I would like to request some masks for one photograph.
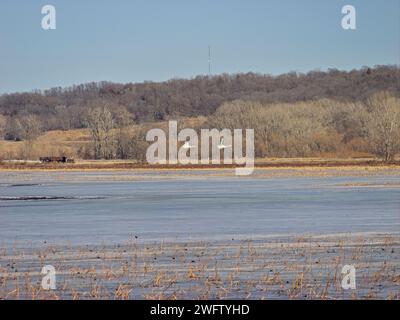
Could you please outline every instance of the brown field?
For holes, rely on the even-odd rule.
[[[33,145],[32,158],[39,159],[40,156],[57,156],[61,154],[66,154],[72,157],[77,157],[77,150],[90,142],[90,136],[88,130],[84,129],[77,129],[79,130],[59,131],[61,130],[50,131],[46,132],[37,138]],[[0,158],[5,159],[17,159],[21,158],[21,151],[24,146],[24,141],[8,141],[0,140]]]

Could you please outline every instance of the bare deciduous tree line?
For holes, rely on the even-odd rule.
[[[381,92],[372,96],[364,102],[343,102],[327,99],[316,101],[289,103],[264,103],[239,100],[225,103],[213,114],[195,128],[241,129],[250,128],[255,129],[255,149],[257,157],[302,157],[331,155],[339,157],[348,156],[358,152],[372,154],[386,161],[391,160],[400,152],[400,99],[388,92]],[[78,150],[78,155],[83,158],[96,159],[131,159],[144,160],[146,149],[148,144],[145,140],[145,135],[149,127],[142,124],[133,126],[132,115],[123,107],[112,113],[110,108],[104,105],[88,110],[85,120],[91,139],[90,144]],[[0,121],[0,131],[24,141],[22,154],[25,159],[29,158],[33,143],[41,131],[40,122],[35,115],[28,115],[11,121]],[[153,122],[150,127],[157,127],[160,122]]]
[[[327,154],[344,155],[354,152],[364,152],[373,154],[385,160],[392,160],[400,150],[400,99],[387,92],[381,92],[370,97],[365,103],[357,102],[347,103],[324,99],[325,100],[287,104],[264,104],[257,102],[236,101],[223,104],[209,120],[209,127],[226,128],[253,128],[255,132],[255,143],[256,157],[303,157]]]
[[[212,116],[208,117],[206,123],[201,125],[196,128],[240,129],[251,128],[255,130],[255,148],[257,157],[302,157],[327,155],[346,156],[356,152],[370,153],[386,161],[391,160],[400,152],[400,99],[387,92],[379,92],[363,102],[341,102],[325,99],[318,101],[302,102],[290,104],[264,104],[259,102],[237,101],[224,103]],[[146,147],[144,128],[139,126],[134,130],[130,130],[128,114],[119,114],[119,119],[114,118],[109,110],[105,107],[90,110],[88,118],[88,126],[91,132],[93,152],[92,156],[97,159],[122,159],[133,158],[143,160]]]
[[[81,151],[81,156],[88,158],[101,159],[127,159],[131,158],[139,160],[144,160],[146,142],[145,144],[144,134],[140,128],[131,128],[132,121],[130,113],[123,109],[118,113],[113,115],[108,107],[104,106],[91,109],[88,113],[86,121],[90,132],[91,140],[91,145],[87,148]]]
[[[131,114],[131,118],[137,123],[175,119],[180,116],[186,117],[211,116],[222,103],[238,100],[266,103],[293,103],[303,101],[326,99],[333,99],[341,101],[363,101],[375,93],[385,90],[400,94],[400,69],[396,66],[378,66],[371,68],[366,67],[359,70],[343,71],[332,69],[325,72],[313,71],[304,74],[293,72],[276,76],[255,73],[235,74],[225,74],[213,76],[198,76],[192,79],[176,79],[158,83],[150,82],[121,84],[106,82],[81,84],[66,88],[53,88],[48,90],[0,95],[0,114],[11,120],[29,115],[36,115],[44,131],[77,129],[86,127],[87,123],[86,119],[88,111],[95,107],[106,105],[113,114],[124,108]]]

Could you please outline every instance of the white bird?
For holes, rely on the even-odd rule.
[[[190,145],[189,141],[185,141],[184,146],[183,144],[182,148],[187,149],[196,148],[196,146],[192,145]]]
[[[231,148],[231,145],[224,145],[224,138],[222,137],[219,146],[218,144],[218,149],[222,150],[221,149]]]

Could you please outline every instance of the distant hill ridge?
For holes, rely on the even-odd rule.
[[[253,73],[209,76],[198,76],[192,79],[175,79],[164,82],[149,82],[124,84],[105,82],[81,84],[66,88],[53,88],[49,90],[20,93],[6,94],[0,96],[0,114],[7,116],[34,114],[40,118],[45,130],[56,129],[67,129],[84,127],[84,123],[80,116],[90,108],[105,105],[116,112],[120,109],[127,110],[136,122],[162,120],[178,116],[189,116],[210,115],[224,102],[236,100],[250,100],[269,103],[284,102],[294,102],[327,98],[343,101],[354,101],[363,100],[375,93],[383,90],[390,91],[398,96],[400,92],[400,70],[398,66],[378,66],[370,68],[366,67],[359,70],[343,71],[332,69],[325,72],[319,71],[312,71],[305,74],[291,73],[275,76]],[[66,126],[65,118],[69,119]]]

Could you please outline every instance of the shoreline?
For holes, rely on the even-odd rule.
[[[152,170],[157,170],[161,171],[174,170],[190,171],[195,170],[220,170],[233,169],[243,167],[233,164],[205,165],[201,164],[181,165],[180,164],[152,165],[130,161],[96,160],[91,161],[81,161],[74,163],[50,163],[28,162],[0,162],[0,171],[78,171],[82,170],[93,171],[101,170],[110,171],[133,170],[143,171]],[[309,159],[305,158],[287,159],[275,159],[267,160],[256,160],[254,165],[255,169],[319,169],[323,168],[332,169],[392,169],[400,169],[400,160],[386,162],[378,160],[354,159]]]

